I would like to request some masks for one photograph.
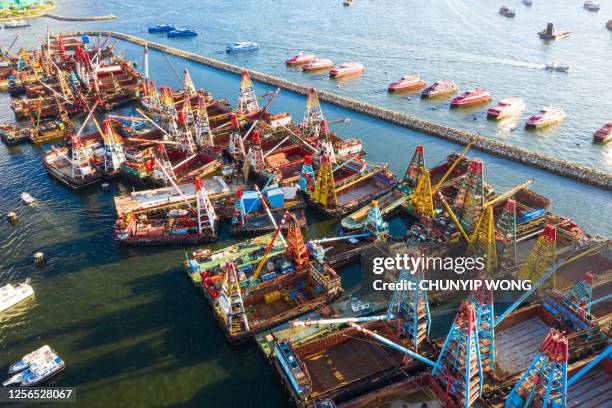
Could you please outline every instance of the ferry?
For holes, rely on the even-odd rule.
[[[551,62],[553,63],[546,64],[545,69],[550,71],[565,72],[569,72],[570,68],[569,66],[564,66],[560,65],[556,62]]]
[[[516,16],[516,11],[511,9],[506,6],[502,6],[499,10],[499,14],[500,14],[503,16],[511,18]]]
[[[337,78],[349,76],[362,74],[365,70],[365,68],[363,64],[356,62],[350,62],[348,63],[344,63],[337,67],[333,68],[330,72],[330,77]]]
[[[60,372],[65,368],[65,362],[49,347],[45,345],[44,350],[40,349],[33,353],[40,352],[35,355],[33,360],[28,362],[28,366],[22,371],[10,377],[1,384],[4,386],[15,386],[28,387],[37,385],[49,379]],[[18,361],[16,364],[22,365]]]
[[[30,23],[25,19],[21,19],[23,20],[11,20],[5,23],[4,26],[5,29],[28,27],[30,26]]]
[[[167,37],[169,38],[180,37],[193,37],[198,35],[198,32],[195,30],[186,28],[184,29],[176,29],[171,31],[167,33]]]
[[[492,98],[487,90],[478,87],[461,94],[463,95],[458,96],[451,101],[451,108],[478,104],[488,102],[492,100]]]
[[[322,58],[315,58],[312,62],[308,63],[302,67],[303,71],[314,71],[323,70],[327,69],[327,70],[331,69],[334,65],[334,61],[330,59]]]
[[[175,25],[163,24],[156,24],[158,25],[151,26],[148,28],[148,32],[151,33],[169,32],[177,30],[177,28]]]
[[[458,88],[453,80],[447,79],[442,79],[444,80],[437,81],[422,91],[421,96],[423,98],[431,98],[439,96],[451,94],[457,92]]]
[[[600,6],[599,4],[592,1],[592,0],[588,0],[584,3],[583,8],[589,11],[595,12],[600,10]]]
[[[244,52],[255,51],[259,49],[259,45],[257,43],[253,42],[237,42],[233,44],[226,47],[226,53],[239,53]]]
[[[301,53],[302,52],[299,53],[293,57],[285,61],[286,65],[293,66],[306,64],[311,62],[317,57],[313,54],[309,54]]]
[[[525,128],[538,128],[547,126],[556,123],[560,122],[564,120],[566,116],[566,114],[562,108],[554,106],[547,106],[534,115],[529,118],[526,123]]]
[[[487,111],[487,118],[492,119],[498,120],[506,117],[517,116],[525,109],[526,105],[524,101],[519,97],[509,97],[501,100],[493,107],[489,108]]]
[[[35,201],[35,200],[30,194],[26,192],[22,192],[20,195],[20,197],[22,200],[26,205],[30,205],[34,203]]]
[[[388,89],[389,92],[395,92],[413,89],[415,88],[419,88],[426,85],[426,84],[419,76],[415,75],[407,75],[396,81],[389,84]]]
[[[593,134],[593,142],[598,143],[605,143],[611,140],[612,138],[612,121],[611,121],[609,122],[608,122]]]
[[[30,285],[30,280],[29,278],[22,283],[16,285],[8,284],[0,288],[0,312],[6,310],[24,300],[28,298],[34,294],[33,288]]]

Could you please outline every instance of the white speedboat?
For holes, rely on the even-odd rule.
[[[17,28],[28,27],[30,26],[29,22],[25,19],[20,19],[18,20],[17,19],[8,21],[4,24],[4,28],[7,29]]]
[[[26,192],[22,192],[20,195],[20,197],[25,204],[30,205],[34,203],[35,201],[35,200],[30,194]]]
[[[30,285],[30,279],[28,279],[24,282],[16,285],[8,284],[0,288],[0,312],[4,311],[31,296],[34,294],[33,288]]]
[[[565,72],[569,72],[570,68],[569,66],[564,66],[560,65],[556,62],[553,62],[549,64],[546,64],[545,69],[550,71]]]

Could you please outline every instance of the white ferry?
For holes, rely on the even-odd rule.
[[[33,288],[30,285],[30,280],[29,278],[24,282],[16,285],[8,284],[0,288],[0,312],[4,311],[13,306],[26,299],[34,294]]]

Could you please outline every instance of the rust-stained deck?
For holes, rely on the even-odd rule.
[[[503,375],[510,375],[521,372],[528,368],[538,351],[539,347],[546,335],[549,329],[548,325],[542,320],[536,316],[518,323],[496,333],[495,343],[496,353],[496,368],[497,372]]]
[[[567,403],[567,407],[586,408],[599,408],[612,407],[612,378],[602,369],[598,368],[594,368],[568,389]]]

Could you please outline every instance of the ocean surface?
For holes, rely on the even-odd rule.
[[[120,1],[90,2],[59,0],[58,15],[95,15],[111,13],[120,16],[116,21],[66,23],[45,18],[35,19],[29,29],[0,30],[0,45],[8,47],[18,33],[15,46],[35,47],[45,32],[96,28],[126,32],[299,82],[469,130],[481,130],[483,134],[566,159],[610,171],[612,167],[612,146],[591,145],[590,134],[611,117],[612,97],[609,63],[612,47],[612,34],[603,27],[612,12],[612,4],[603,1],[600,13],[588,13],[575,1],[536,2],[532,8],[523,7],[518,0],[506,5],[517,9],[516,19],[507,19],[496,14],[500,4],[483,1],[392,2],[388,0],[358,0],[354,7],[342,7],[340,1],[265,0],[257,1]],[[132,187],[115,181],[110,192],[94,188],[74,194],[46,176],[40,157],[49,146],[18,145],[10,147],[0,144],[0,212],[16,211],[21,221],[13,226],[3,217],[0,226],[0,285],[31,277],[37,296],[0,317],[0,369],[43,343],[53,346],[67,362],[68,368],[49,385],[77,387],[79,406],[95,407],[126,406],[272,407],[289,405],[275,371],[251,343],[229,347],[201,295],[191,286],[180,265],[192,248],[119,248],[111,241],[114,218],[113,196]],[[553,200],[553,211],[574,218],[590,233],[611,237],[612,193],[478,152],[470,152],[485,161],[485,178],[500,192],[534,176],[533,189]],[[448,76],[464,88],[480,85],[490,90],[496,99],[511,95],[523,96],[529,107],[514,132],[500,131],[483,116],[484,109],[450,111],[445,100],[431,104],[416,97],[390,96],[383,91],[388,83],[408,73],[419,73],[428,83]],[[396,173],[402,174],[417,144],[424,144],[428,167],[436,165],[459,146],[324,104],[323,110],[328,119],[351,118],[351,122],[332,126],[343,137],[362,137],[371,163],[389,162]],[[236,104],[239,77],[151,51],[150,73],[157,83],[179,87],[176,73],[188,68],[197,87],[202,87]],[[287,69],[282,61],[301,50],[315,52],[338,61],[360,60],[368,69],[363,77],[337,82]],[[551,102],[563,106],[569,117],[560,127],[544,132],[523,132],[521,124],[528,114]],[[201,35],[194,39],[169,40],[162,36],[146,34],[146,27],[160,22],[196,28]],[[270,111],[288,111],[299,121],[305,105],[305,97],[282,91]],[[549,20],[573,32],[570,37],[548,44],[541,43],[536,34]],[[264,46],[258,53],[230,57],[221,52],[226,44],[238,40],[255,40]],[[311,218],[310,237],[335,234],[334,222]],[[341,270],[345,289],[356,288],[360,279],[359,265]],[[142,66],[142,48],[120,42],[118,49]],[[549,74],[541,65],[554,60],[572,67],[570,74]],[[12,120],[8,95],[0,95],[0,121]],[[17,196],[25,190],[39,200],[36,207],[25,207]],[[43,250],[47,262],[34,267],[32,253]],[[434,312],[439,316],[452,316],[457,305],[448,305]],[[261,95],[271,88],[255,83],[256,92]],[[442,335],[446,329],[442,319],[434,331]],[[217,249],[235,241],[224,239],[213,246]]]

